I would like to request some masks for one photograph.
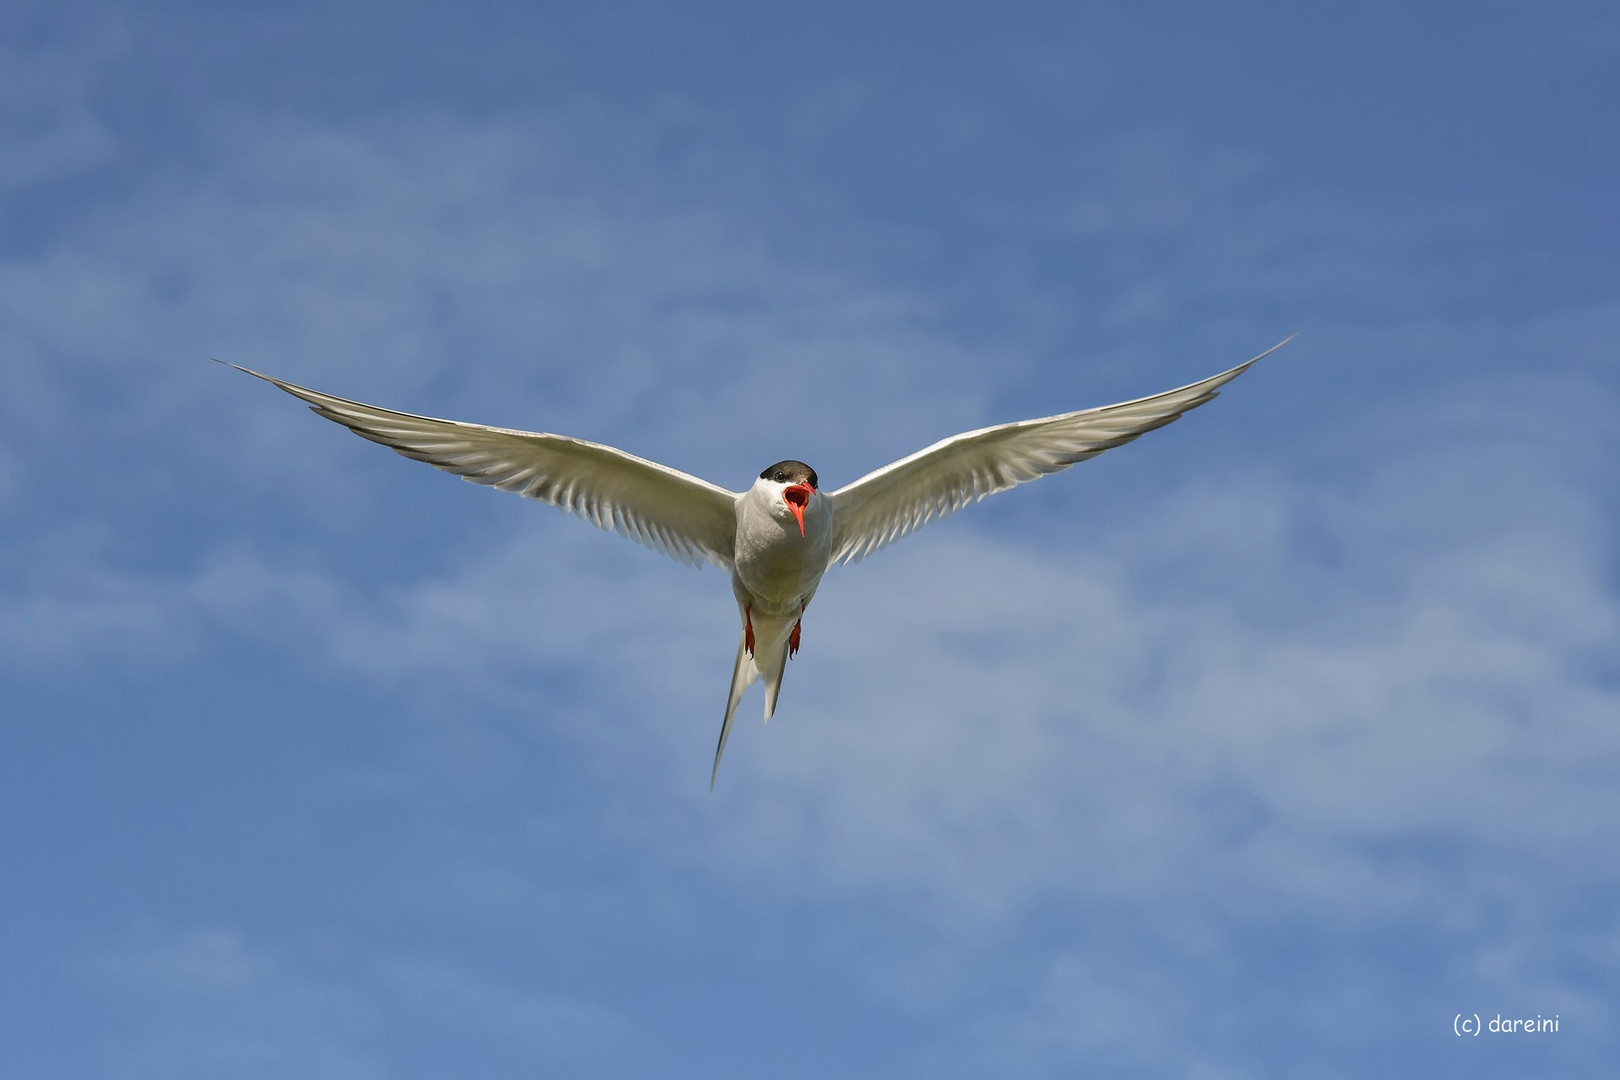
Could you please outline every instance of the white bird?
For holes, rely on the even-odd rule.
[[[1217,396],[1218,389],[1291,338],[1242,364],[1199,382],[1142,399],[969,431],[936,443],[825,494],[812,467],[786,459],[765,469],[745,492],[735,492],[619,449],[566,436],[508,429],[402,413],[322,393],[234,365],[310,403],[313,411],[376,443],[469,480],[552,504],[695,566],[707,562],[730,571],[742,630],[711,776],[712,791],[737,705],[754,680],[765,679],[765,720],[774,713],[786,660],[799,650],[802,617],[828,567],[857,560],[984,497],[1068,467],[1165,425]]]

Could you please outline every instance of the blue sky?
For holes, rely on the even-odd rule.
[[[1620,592],[1616,592],[1620,459],[1620,153],[1612,136],[1620,21],[1605,4],[1124,5],[304,4],[257,9],[185,4],[9,4],[0,18],[0,366],[0,1067],[30,1077],[1129,1077],[1598,1076],[1619,1055]],[[1223,370],[1296,331],[1300,338],[1184,421],[1076,469],[977,506],[825,581],[769,727],[749,697],[713,796],[706,785],[737,629],[725,576],[692,570],[555,511],[443,476],[359,440],[211,356],[393,408],[600,439],[739,489],[772,460],[807,459],[831,488],[954,431],[1145,395]],[[1560,1017],[1557,1034],[1456,1038],[1455,1014]]]

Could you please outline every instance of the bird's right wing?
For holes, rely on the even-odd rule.
[[[232,364],[311,404],[312,411],[396,452],[475,482],[547,502],[694,566],[705,561],[726,569],[733,564],[736,494],[703,480],[612,447],[560,435],[513,430],[420,416],[376,407],[311,390]]]
[[[855,562],[931,521],[943,518],[971,503],[1038,477],[1060,471],[1171,422],[1217,395],[1218,389],[1291,338],[1235,368],[1181,388],[1128,402],[970,431],[945,440],[873,472],[830,494],[834,524],[831,562]]]

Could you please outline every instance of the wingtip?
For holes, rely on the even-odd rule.
[[[1250,367],[1281,349],[1298,337],[1298,332],[1294,332],[1264,351],[1225,372],[1207,381],[1214,386],[1222,386],[1230,380],[1247,371]]]
[[[1294,332],[1247,362],[1251,364],[1276,352],[1294,340],[1299,336],[1298,332]]]
[[[279,386],[283,384],[273,377],[238,364],[215,357],[210,357],[214,362]]]

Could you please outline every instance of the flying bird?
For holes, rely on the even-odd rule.
[[[309,403],[314,412],[396,452],[472,481],[549,503],[697,567],[707,562],[730,572],[742,628],[711,776],[713,788],[738,703],[752,683],[764,678],[766,721],[774,712],[787,659],[800,649],[802,618],[829,566],[853,562],[978,500],[1083,461],[1169,423],[1217,396],[1220,388],[1292,338],[1229,370],[1177,389],[1127,402],[983,428],[949,437],[828,493],[822,490],[816,470],[799,460],[782,460],[764,469],[747,490],[738,493],[616,448],[562,435],[508,429],[397,412],[312,390],[232,364]]]

